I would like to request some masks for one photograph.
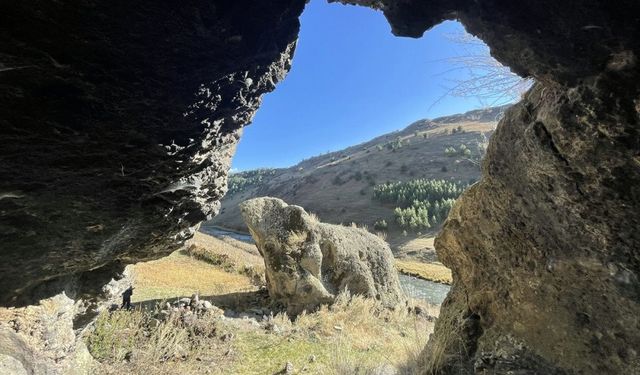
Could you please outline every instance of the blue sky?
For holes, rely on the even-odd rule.
[[[457,22],[446,22],[429,31],[420,39],[400,38],[392,35],[388,24],[381,13],[367,8],[328,3],[324,0],[312,0],[301,17],[301,31],[291,70],[286,79],[279,83],[275,91],[265,96],[252,124],[246,127],[233,161],[233,170],[240,171],[263,167],[285,167],[293,165],[305,158],[357,144],[384,133],[403,128],[415,120],[442,116],[482,107],[480,101],[470,98],[443,97],[452,84],[451,80],[460,78],[464,71],[447,72],[453,67],[447,58],[462,54],[461,46],[451,41],[451,34],[462,33],[464,28]]]

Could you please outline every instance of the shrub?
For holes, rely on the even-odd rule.
[[[403,142],[400,136],[397,136],[394,141],[390,142],[387,143],[386,146],[388,149],[394,152],[399,149],[402,148],[403,144]]]
[[[452,157],[458,154],[457,150],[453,147],[449,147],[445,148],[445,155],[451,157]]]
[[[385,219],[380,219],[375,222],[373,227],[374,227],[375,230],[384,231],[385,231],[388,229],[388,225]]]
[[[230,195],[242,192],[251,187],[261,185],[277,174],[275,169],[259,169],[255,170],[237,173],[233,173],[228,176],[228,194]]]

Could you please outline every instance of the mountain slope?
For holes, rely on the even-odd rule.
[[[347,224],[353,222],[372,228],[375,222],[382,219],[389,223],[388,238],[392,245],[403,237],[401,228],[393,224],[395,205],[372,199],[373,187],[386,182],[407,181],[420,178],[449,180],[469,183],[477,180],[480,176],[479,163],[489,138],[506,107],[502,106],[429,120],[421,120],[413,123],[402,130],[386,134],[355,146],[307,159],[290,168],[251,171],[235,174],[230,180],[230,189],[223,200],[220,214],[204,225],[215,225],[246,232],[237,204],[249,198],[260,196],[271,196],[280,198],[291,204],[300,205],[326,222]],[[462,145],[469,150],[464,155]],[[415,237],[416,233],[409,233],[409,237]]]

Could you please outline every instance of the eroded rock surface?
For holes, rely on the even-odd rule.
[[[0,25],[0,304],[14,305],[33,302],[64,289],[72,296],[95,295],[124,264],[166,256],[191,236],[195,225],[216,213],[226,188],[226,176],[241,126],[250,122],[263,94],[272,90],[288,71],[299,27],[298,18],[305,0],[249,1],[81,1],[46,1],[1,3]]]
[[[379,238],[363,229],[322,223],[307,213],[301,206],[288,205],[278,198],[256,198],[241,203],[241,211],[244,219],[265,262],[265,270],[269,294],[273,301],[286,305],[288,313],[297,314],[305,310],[311,310],[322,304],[331,304],[341,291],[347,290],[352,294],[358,294],[378,299],[387,307],[395,307],[404,300],[397,273],[393,265],[393,255],[387,244]]]
[[[522,101],[506,113],[493,136],[483,166],[483,179],[459,199],[435,244],[440,258],[453,271],[454,285],[444,304],[433,337],[423,355],[423,372],[453,374],[640,374],[640,238],[640,52],[640,4],[636,1],[483,1],[355,0],[346,2],[382,8],[397,35],[416,36],[445,19],[457,18],[490,46],[492,55],[522,75],[534,77],[538,82]]]
[[[452,368],[466,367],[467,371],[505,373],[509,370],[551,374],[557,373],[620,374],[639,373],[640,365],[637,349],[640,345],[638,255],[640,198],[640,173],[637,158],[638,147],[637,114],[632,101],[611,100],[611,92],[605,91],[599,82],[566,90],[537,85],[522,102],[511,109],[496,131],[485,161],[483,179],[460,198],[435,244],[441,260],[453,269],[455,284],[441,315],[443,321],[436,330],[436,340],[447,341],[453,351],[463,353],[461,362],[447,364]],[[461,334],[461,342],[451,338],[454,332]]]
[[[76,337],[73,327],[73,319],[80,306],[64,294],[40,301],[38,305],[21,308],[0,309],[0,374],[11,374],[86,375],[91,374],[95,363],[83,341]]]

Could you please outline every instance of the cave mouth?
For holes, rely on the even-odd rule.
[[[202,226],[204,232],[220,234],[219,227],[248,232],[236,205],[255,196],[273,196],[303,207],[330,223],[363,225],[387,238],[402,256],[437,262],[433,242],[456,197],[481,178],[481,163],[491,135],[507,107],[520,99],[533,82],[518,76],[491,57],[485,43],[467,33],[459,22],[444,21],[418,39],[399,38],[391,35],[381,14],[375,10],[314,2],[307,6],[301,18],[301,30],[291,70],[274,92],[267,94],[251,125],[246,127],[233,160],[227,196],[223,199],[220,214]],[[432,134],[450,134],[426,146],[419,141]],[[450,190],[442,196],[429,197],[428,189],[444,189]],[[317,191],[328,190],[336,192],[331,196],[318,197]],[[367,209],[367,204],[374,206],[385,205],[392,210]],[[399,190],[411,189],[411,197],[400,197]],[[429,249],[429,254],[415,255],[420,247]],[[348,98],[355,98],[358,105],[345,104]],[[377,148],[384,149],[385,156],[377,156]],[[377,74],[385,69],[393,70],[391,74]]]
[[[0,164],[1,304],[12,306],[31,303],[65,289],[70,295],[95,297],[103,284],[126,264],[159,258],[184,245],[197,224],[217,213],[240,128],[251,120],[264,94],[273,90],[289,69],[305,0],[282,0],[267,2],[243,1],[123,3],[14,2],[0,13],[0,106],[2,110]],[[513,6],[503,1],[342,0],[382,10],[395,35],[416,38],[446,20],[457,19],[490,46],[493,56],[522,76],[534,77],[537,83],[504,115],[487,149],[482,179],[464,193],[452,209],[436,244],[442,261],[453,270],[455,282],[422,359],[424,373],[628,374],[638,372],[639,314],[638,216],[640,176],[638,170],[639,82],[638,73],[640,3],[634,0],[565,2],[546,0],[524,0]],[[16,345],[1,350],[33,372],[34,365],[15,353]],[[28,354],[29,359],[56,362],[56,358]],[[1,331],[15,337],[20,334],[12,327]]]

